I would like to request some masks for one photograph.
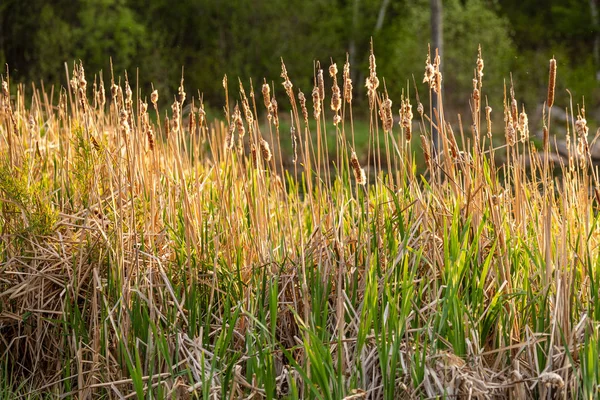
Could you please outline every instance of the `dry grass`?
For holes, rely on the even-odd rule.
[[[424,397],[505,398],[597,398],[600,375],[598,356],[600,293],[597,172],[591,161],[585,109],[566,105],[570,123],[565,127],[544,126],[548,136],[566,132],[568,155],[552,163],[548,138],[540,155],[530,140],[527,117],[512,88],[504,98],[505,144],[493,143],[491,107],[482,108],[484,63],[481,54],[475,62],[472,119],[456,136],[444,111],[439,57],[427,58],[425,78],[440,107],[432,109],[409,87],[396,110],[379,80],[373,52],[366,85],[371,128],[367,153],[356,154],[349,63],[343,67],[343,95],[337,83],[337,67],[332,63],[332,112],[326,111],[324,73],[317,63],[312,97],[316,128],[310,128],[305,96],[292,83],[283,63],[282,78],[288,101],[276,100],[266,80],[261,89],[264,106],[258,107],[253,86],[239,84],[240,102],[225,105],[225,121],[207,122],[202,101],[187,98],[182,80],[170,113],[161,117],[156,90],[150,96],[153,109],[149,111],[145,94],[131,89],[128,79],[112,79],[107,101],[101,79],[90,94],[82,65],[75,65],[68,89],[45,91],[34,86],[31,97],[4,77],[0,111],[0,219],[2,226],[0,245],[0,397],[147,398],[253,398],[384,399]],[[290,110],[295,163],[286,171],[280,144],[282,109]],[[410,147],[416,128],[423,144],[427,170],[419,174]],[[557,63],[551,64],[547,120],[551,117]],[[440,148],[432,148],[431,131],[439,130]],[[183,108],[192,102],[191,117],[183,124]],[[335,135],[335,149],[328,148],[330,135]],[[234,88],[224,79],[226,93]],[[412,106],[419,112],[413,121]]]

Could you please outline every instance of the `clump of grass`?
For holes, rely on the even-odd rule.
[[[224,120],[208,121],[201,98],[188,97],[182,76],[174,102],[161,124],[157,90],[149,93],[157,123],[150,118],[146,94],[112,75],[109,100],[104,97],[103,77],[94,79],[93,101],[88,101],[85,72],[80,62],[74,69],[71,86],[55,97],[34,87],[31,97],[3,77],[0,113],[0,227],[0,395],[33,397],[242,398],[367,398],[464,397],[597,398],[600,372],[597,354],[600,322],[597,177],[592,160],[584,107],[569,107],[569,144],[567,157],[552,164],[550,136],[558,132],[550,123],[557,64],[551,60],[543,155],[531,143],[529,121],[511,86],[504,100],[505,145],[493,137],[491,110],[483,89],[483,57],[480,49],[474,68],[472,122],[444,113],[440,56],[427,56],[424,79],[429,83],[424,105],[416,87],[408,87],[400,100],[398,125],[384,79],[380,89],[373,49],[370,54],[364,105],[370,109],[366,138],[356,137],[353,109],[356,100],[347,60],[338,86],[336,63],[331,59],[331,110],[324,106],[326,81],[319,62],[315,63],[312,103],[294,86],[282,60],[282,84],[288,99],[277,101],[266,78],[260,89],[265,110],[257,107],[252,81],[248,93],[240,79],[239,102],[224,105]],[[281,138],[291,139],[294,163],[284,164]],[[417,134],[422,147],[417,155],[412,148]],[[227,76],[222,80],[229,99]]]

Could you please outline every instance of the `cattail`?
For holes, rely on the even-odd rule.
[[[539,380],[547,386],[545,387],[549,387],[551,386],[561,388],[565,386],[564,381],[562,377],[556,373],[552,372],[544,372],[539,376]]]
[[[511,115],[513,123],[515,125],[515,129],[518,122],[518,108],[516,99],[513,96],[511,103]]]
[[[227,90],[227,84],[228,82],[227,75],[224,75],[224,77],[222,81],[222,85],[225,90]]]
[[[166,117],[165,120],[165,127],[164,125],[165,133],[165,138],[168,140],[170,136],[170,132],[171,126],[170,121],[168,117]]]
[[[478,85],[478,81],[477,79],[473,79],[473,88],[474,86],[473,93],[473,97],[475,113],[479,113],[480,107],[480,92],[477,86]]]
[[[392,100],[387,97],[382,103],[379,111],[380,117],[382,121],[384,132],[391,132],[393,125]]]
[[[485,110],[486,112],[487,133],[487,134],[490,139],[491,139],[492,135],[491,126],[491,115],[492,109],[490,106],[486,106]]]
[[[543,130],[543,143],[544,149],[548,149],[549,141],[549,132],[548,128],[544,123]],[[567,140],[569,137],[569,135],[567,135]],[[568,141],[568,144],[570,144],[570,141]]]
[[[97,102],[100,108],[104,108],[106,101],[106,97],[104,84],[101,78],[100,82],[99,89],[97,93]]]
[[[419,102],[417,107],[417,111],[422,118],[424,113],[424,108],[422,103],[420,102]]]
[[[588,128],[586,119],[580,115],[578,115],[575,124],[575,129],[579,137],[583,137],[587,138],[589,132],[589,128]]]
[[[480,53],[477,60],[477,75],[479,80],[481,81],[483,76],[484,62],[482,58]]]
[[[521,112],[519,116],[518,129],[521,134],[521,141],[525,141],[529,138],[528,119],[527,115],[525,112],[524,107],[522,112]]]
[[[28,123],[28,127],[31,134],[35,134],[34,133],[36,130],[36,124],[35,119],[33,115],[30,115],[29,118]]]
[[[371,47],[369,59],[369,68],[370,74],[366,81],[367,92],[370,106],[373,106],[376,95],[376,91],[379,86],[379,80],[376,74],[376,62],[372,46]]]
[[[234,111],[233,117],[239,137],[240,137],[240,143],[245,133],[245,129],[240,111],[238,105],[236,104]]]
[[[233,149],[235,144],[234,136],[235,126],[235,122],[234,124],[232,120],[228,129],[227,134],[225,141],[225,151],[229,150],[229,151]]]
[[[126,80],[125,87],[125,104],[129,111],[130,110],[132,109],[133,100],[132,102],[132,91],[130,86],[128,82]]]
[[[270,113],[271,109],[270,90],[270,88],[268,84],[265,79],[265,82],[262,87],[262,91],[264,103],[265,106]]]
[[[116,84],[113,83],[111,86],[111,97],[113,101],[114,102],[118,101],[117,100],[119,88]]]
[[[206,113],[204,110],[202,103],[200,107],[198,110],[198,126],[201,127],[202,127],[205,121]]]
[[[336,63],[332,63],[329,68],[329,73],[332,78],[336,78],[338,72],[337,65]]]
[[[80,105],[83,111],[85,112],[86,108],[86,96],[83,88],[79,87],[77,91],[79,100],[80,101]]]
[[[374,55],[373,48],[371,47],[369,58],[369,68],[370,76],[372,76],[376,75],[376,59]]]
[[[550,60],[549,82],[548,87],[548,94],[547,103],[548,107],[552,107],[554,102],[554,98],[556,78],[556,61],[554,57]]]
[[[188,123],[188,131],[190,135],[194,135],[195,134],[196,122],[196,115],[194,111],[192,111],[189,116]]]
[[[272,154],[270,148],[269,143],[263,139],[261,139],[260,144],[261,152],[263,159],[267,162],[268,162],[272,159]]]
[[[159,97],[158,90],[154,90],[151,94],[151,101],[156,108],[158,100]]]
[[[352,89],[353,91],[352,81],[350,77],[350,63],[347,61],[344,66],[343,72],[344,84],[344,91],[343,93],[345,101],[349,104],[352,102]]]
[[[319,93],[319,90],[317,86],[315,86],[312,93],[313,103],[314,115],[314,117],[317,121],[320,117],[321,111],[321,101]]]
[[[336,83],[334,85],[332,89],[331,109],[335,112],[338,113],[341,107],[341,101],[340,90]]]
[[[366,183],[366,176],[365,172],[363,168],[361,168],[359,161],[356,154],[354,150],[353,150],[351,155],[351,159],[350,162],[357,184],[361,185],[365,185]]]
[[[306,98],[303,92],[299,90],[298,97],[301,108],[301,110],[305,123],[308,123],[308,112],[306,106]]]
[[[271,101],[271,102],[273,117],[274,124],[278,129],[279,127],[278,108],[278,104],[274,96]]]
[[[338,71],[337,66],[334,62],[330,67],[329,70],[330,75],[333,79],[332,94],[331,105],[331,109],[336,113],[336,117],[341,107],[341,93],[339,87],[337,83],[337,75]],[[336,120],[334,117],[334,124],[337,125]]]
[[[409,141],[411,140],[412,128],[412,118],[413,120],[412,106],[408,98],[402,101],[400,112],[401,116],[401,124],[405,134],[406,140]]]
[[[433,87],[434,92],[439,94],[441,92],[442,82],[442,75],[440,69],[441,59],[437,50],[436,51],[436,56],[434,62],[435,73],[433,79],[433,84],[432,89]]]
[[[338,114],[336,114],[333,119],[334,126],[338,126],[338,124],[342,121],[342,117]]]
[[[435,72],[435,68],[430,62],[430,58],[428,54],[426,62],[426,66],[424,76],[423,83],[429,83],[431,89],[431,87],[432,83],[433,85],[433,80]]]
[[[251,146],[251,156],[252,164],[256,169],[258,166],[258,160],[256,147],[253,143]]]
[[[155,146],[153,131],[151,127],[147,125],[146,130],[146,134],[148,142],[149,149],[152,151],[154,150],[154,146]]]
[[[323,75],[323,70],[319,68],[318,71],[317,76],[318,92],[320,101],[323,102],[325,98],[324,80]]]
[[[295,96],[293,96],[293,90],[292,92],[293,85],[290,80],[288,76],[287,70],[282,60],[281,62],[282,66],[282,70],[281,77],[284,78],[283,86],[289,98],[291,99]]]
[[[431,168],[431,159],[428,142],[424,135],[420,136],[422,148],[425,161],[428,167]]]
[[[180,85],[178,89],[179,102],[182,106],[184,104],[186,97],[186,93],[184,90],[184,80],[182,76],[181,80]]]
[[[513,146],[516,142],[516,138],[515,129],[511,119],[510,123],[507,124],[506,129],[506,137],[507,143],[509,146]]]
[[[128,121],[129,117],[128,112],[124,109],[122,109],[119,116],[119,120],[122,133],[123,133],[127,136],[130,132],[130,126]]]
[[[141,100],[139,101],[140,107],[140,112],[142,115],[143,117],[147,112],[148,104],[145,102]]]
[[[244,112],[244,116],[249,127],[250,130],[254,121],[254,117],[249,104],[248,100],[244,93],[242,100],[242,105]]]

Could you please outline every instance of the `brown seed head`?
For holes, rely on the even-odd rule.
[[[382,121],[383,127],[385,132],[391,132],[393,125],[392,100],[388,97],[382,102],[381,107],[379,113]]]
[[[321,102],[324,101],[325,97],[324,81],[323,74],[323,70],[319,68],[318,71],[317,76],[318,92]]]
[[[306,106],[306,98],[303,92],[299,90],[298,97],[301,108],[302,115],[305,122],[306,124],[308,121],[308,112]]]
[[[548,92],[547,103],[548,107],[552,107],[554,102],[554,98],[556,78],[556,61],[554,58],[550,60],[550,68],[549,77]]]
[[[315,86],[312,93],[313,103],[314,115],[314,117],[317,121],[320,117],[321,113],[321,100],[318,86]]]
[[[261,139],[260,144],[261,152],[263,159],[267,162],[268,162],[272,159],[272,154],[270,148],[269,143],[263,139]]]
[[[363,168],[361,168],[359,161],[356,154],[354,150],[353,150],[351,154],[351,158],[350,162],[357,184],[364,185],[366,184],[366,176],[365,172]]]
[[[269,110],[271,109],[270,94],[270,88],[267,82],[265,80],[265,82],[262,87],[262,91],[264,103],[265,107]]]

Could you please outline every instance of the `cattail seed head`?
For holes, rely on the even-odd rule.
[[[236,128],[241,142],[243,137],[245,134],[245,129],[242,118],[241,113],[237,104],[236,105],[234,111],[233,117]]]
[[[130,126],[128,121],[129,117],[128,112],[124,109],[122,109],[119,115],[119,121],[121,129],[121,132],[127,135],[130,133]]]
[[[313,103],[314,115],[314,117],[317,121],[320,117],[321,111],[321,99],[318,86],[315,86],[312,93]]]
[[[485,110],[486,112],[487,133],[487,134],[490,139],[492,137],[491,124],[491,115],[492,109],[490,106],[486,106]]]
[[[152,128],[148,126],[146,132],[146,134],[148,142],[149,149],[152,151],[154,150],[155,143],[154,141],[154,137]]]
[[[274,96],[271,100],[272,111],[274,124],[278,129],[279,127],[278,108],[278,104]]]
[[[522,142],[527,140],[529,136],[528,119],[527,115],[524,110],[520,113],[519,118],[518,129],[521,134],[521,138]]]
[[[544,123],[543,130],[543,145],[544,149],[547,149],[549,144],[549,132],[548,128]],[[568,141],[569,146],[570,145],[570,141]],[[569,138],[568,134],[567,137],[568,138]]]
[[[588,128],[586,119],[580,115],[578,115],[575,124],[575,129],[579,137],[583,137],[587,138],[589,132],[589,128]]]
[[[385,132],[391,132],[393,125],[392,100],[388,97],[382,102],[381,107],[379,113],[382,121],[383,127]]]
[[[256,168],[258,167],[258,160],[256,147],[253,143],[250,150],[251,154],[252,165]]]
[[[431,159],[429,147],[428,142],[424,135],[421,135],[420,138],[425,161],[427,166],[431,169]]]
[[[366,175],[364,169],[362,168],[361,167],[355,151],[352,151],[351,156],[350,164],[353,170],[353,171],[357,184],[361,185],[365,185],[366,183]]]
[[[156,107],[158,100],[159,97],[158,90],[154,90],[151,94],[151,101],[155,107]]]
[[[267,82],[265,80],[265,82],[262,87],[262,91],[264,103],[265,107],[269,110],[271,109],[270,92],[270,88]]]
[[[515,98],[513,98],[511,102],[511,114],[512,120],[514,125],[516,125],[518,121],[518,109],[517,102]]]
[[[298,99],[301,107],[301,111],[305,122],[306,124],[308,121],[308,112],[306,106],[306,98],[303,92],[301,91],[299,91],[298,95]]]
[[[325,97],[324,81],[323,74],[323,70],[319,68],[318,70],[317,77],[318,90],[319,98],[321,102],[324,101]]]
[[[330,65],[329,69],[329,73],[332,78],[335,78],[338,72],[337,65],[338,64],[334,63]]]
[[[401,117],[401,124],[405,134],[406,140],[409,141],[411,140],[412,130],[412,118],[413,120],[412,106],[408,99],[403,99],[400,111]]]
[[[556,61],[553,57],[550,61],[549,81],[548,88],[548,92],[547,103],[548,107],[552,107],[554,102],[554,98],[556,78]]]
[[[235,142],[234,134],[235,128],[235,124],[231,123],[227,131],[227,135],[225,139],[225,142],[224,146],[226,151],[230,151],[234,148]]]
[[[340,111],[342,100],[341,102],[341,97],[340,90],[336,82],[332,88],[332,92],[331,107],[332,111],[336,112],[336,113]]]
[[[261,152],[263,159],[267,162],[268,162],[272,159],[272,154],[270,148],[269,143],[263,139],[261,139],[260,144]]]
[[[205,121],[206,116],[206,112],[204,110],[202,104],[198,111],[198,126],[201,127],[202,127]]]
[[[182,76],[181,80],[180,85],[178,89],[178,100],[181,105],[183,105],[185,101],[186,97],[186,93],[184,90],[184,80]]]
[[[353,91],[352,81],[350,77],[350,63],[346,62],[344,66],[343,74],[344,82],[344,91],[343,93],[345,101],[349,104],[352,102],[352,89]]]

